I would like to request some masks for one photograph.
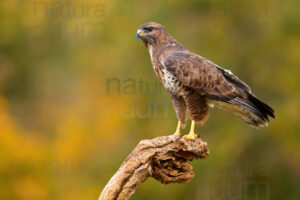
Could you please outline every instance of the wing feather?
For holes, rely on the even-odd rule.
[[[179,80],[182,84],[195,90],[202,93],[202,94],[214,99],[228,101],[236,97],[242,96],[244,94],[236,88],[234,84],[227,79],[230,79],[239,85],[242,90],[250,91],[249,87],[245,83],[241,82],[238,78],[230,74],[224,70],[208,60],[198,55],[188,51],[178,51],[161,60],[162,65]]]

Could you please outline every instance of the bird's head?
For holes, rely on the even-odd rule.
[[[155,43],[159,40],[161,40],[167,33],[165,29],[161,24],[154,22],[148,22],[138,27],[137,31],[136,36],[137,39],[141,39],[146,45],[148,44]]]

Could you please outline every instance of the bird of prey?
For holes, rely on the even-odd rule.
[[[275,119],[274,111],[272,108],[255,97],[248,85],[243,82],[228,70],[222,68],[207,59],[187,50],[176,40],[171,36],[161,24],[154,22],[149,22],[138,27],[136,37],[141,39],[149,51],[153,67],[156,74],[166,89],[171,95],[172,101],[178,120],[177,128],[174,134],[180,134],[180,128],[185,125],[187,114],[192,121],[191,128],[189,134],[184,136],[187,139],[195,139],[198,135],[194,133],[195,124],[203,125],[207,120],[209,112],[208,105],[216,105],[217,107],[230,112],[236,115],[252,126],[258,128],[268,126],[269,116]]]

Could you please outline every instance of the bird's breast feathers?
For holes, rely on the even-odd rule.
[[[164,68],[162,68],[162,78],[164,86],[169,92],[174,93],[181,93],[183,87],[182,85],[173,74],[168,71]]]
[[[180,94],[183,86],[172,73],[171,73],[160,63],[159,59],[154,59],[158,57],[156,56],[153,48],[150,44],[148,48],[153,67],[156,73],[156,74],[164,85],[168,92],[173,93]]]

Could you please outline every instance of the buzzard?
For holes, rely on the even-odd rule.
[[[255,97],[248,85],[243,82],[228,70],[222,68],[207,59],[187,50],[176,40],[171,36],[161,24],[154,22],[149,22],[138,27],[136,37],[141,39],[146,46],[150,54],[152,64],[156,74],[171,96],[173,105],[178,119],[178,125],[175,134],[180,134],[180,128],[185,125],[187,114],[192,121],[191,128],[189,134],[184,136],[187,139],[195,139],[198,135],[194,133],[195,124],[203,125],[207,120],[209,112],[209,105],[216,105],[217,107],[230,112],[236,115],[253,127],[259,128],[268,126],[269,116],[275,119],[274,111],[272,108]]]

